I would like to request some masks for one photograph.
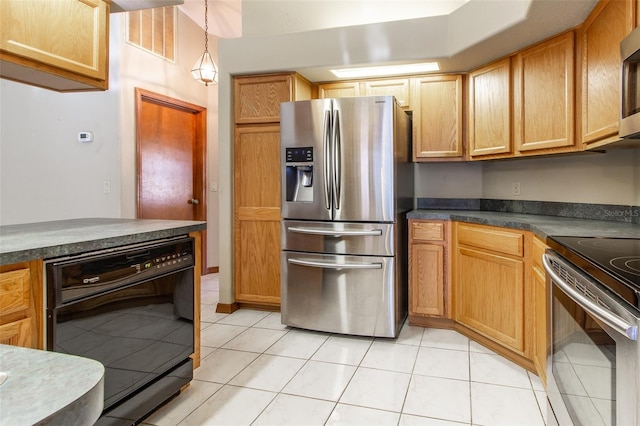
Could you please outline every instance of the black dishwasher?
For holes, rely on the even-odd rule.
[[[47,350],[75,355],[99,361],[105,366],[104,411],[97,425],[127,425],[139,423],[151,412],[180,391],[193,377],[191,355],[194,349],[194,239],[187,236],[45,260],[45,269],[47,289]]]

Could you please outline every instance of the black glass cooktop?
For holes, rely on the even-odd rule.
[[[548,242],[551,248],[595,278],[632,304],[639,307],[640,291],[640,238],[605,238],[583,237],[551,237]]]

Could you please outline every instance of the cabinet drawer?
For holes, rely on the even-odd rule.
[[[26,310],[29,308],[29,296],[30,272],[28,268],[5,272],[0,274],[0,315],[5,315]]]
[[[411,236],[413,240],[434,241],[444,241],[444,222],[426,222],[416,221],[411,223]]]
[[[510,255],[522,257],[524,254],[524,235],[520,232],[507,230],[503,228],[496,228],[484,226],[465,224],[457,224],[457,239],[458,243],[485,249]]]

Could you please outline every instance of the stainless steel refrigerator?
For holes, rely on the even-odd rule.
[[[413,165],[411,161],[411,119],[392,96],[383,96],[286,102],[281,104],[282,225],[281,230],[281,313],[283,324],[306,329],[347,334],[383,337],[397,337],[407,313],[407,232],[406,213],[413,208]]]

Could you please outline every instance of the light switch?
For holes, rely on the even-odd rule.
[[[218,183],[215,181],[211,181],[210,184],[210,192],[217,192],[218,190]]]

